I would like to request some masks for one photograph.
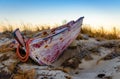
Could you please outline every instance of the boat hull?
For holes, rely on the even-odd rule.
[[[82,23],[83,17],[74,22],[71,22],[66,26],[65,27],[61,26],[58,28],[62,27],[61,29],[57,29],[55,34],[53,34],[45,38],[41,39],[42,38],[38,38],[30,39],[29,42],[29,50],[28,50],[30,54],[30,57],[38,63],[42,65],[44,64],[47,65],[51,65],[62,53],[72,42],[73,41],[74,41],[80,32],[80,30]]]

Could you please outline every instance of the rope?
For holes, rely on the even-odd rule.
[[[16,52],[17,57],[21,60],[19,61],[26,62],[28,60],[29,56],[29,44],[31,40],[28,40],[26,43],[26,49],[25,56],[22,56],[20,53],[20,49],[19,51],[20,47],[20,43],[18,46]]]

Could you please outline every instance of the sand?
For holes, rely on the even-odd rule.
[[[1,50],[0,55],[0,79],[120,79],[120,40],[104,40],[98,41],[94,38],[90,38],[90,37],[87,39],[76,40],[76,45],[75,43],[73,47],[68,47],[58,59],[50,66],[43,66],[39,65],[30,59],[26,62],[25,63],[18,61],[20,60],[16,57],[15,50],[10,50],[3,52]],[[7,38],[4,38],[0,39],[0,47],[1,49],[2,45],[9,45],[14,39]]]

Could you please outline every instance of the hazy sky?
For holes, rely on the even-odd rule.
[[[7,21],[11,23],[19,23],[23,22],[25,23],[42,24],[51,24],[60,23],[64,20],[66,20],[68,21],[76,19],[82,16],[84,16],[85,17],[84,22],[84,24],[88,24],[100,26],[116,26],[120,25],[120,0],[0,0],[0,22]]]

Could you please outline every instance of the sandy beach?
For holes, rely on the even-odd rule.
[[[86,35],[82,34],[82,39],[78,40],[76,40],[76,42],[73,47],[73,45],[69,46],[57,60],[50,66],[42,66],[36,63],[31,59],[30,60],[30,57],[28,61],[24,63],[19,61],[19,60],[16,55],[15,50],[15,48],[10,47],[11,42],[12,42],[15,40],[7,37],[0,38],[0,63],[0,79],[119,79],[120,75],[120,41],[119,39],[115,40],[97,40],[96,38],[86,37]]]

